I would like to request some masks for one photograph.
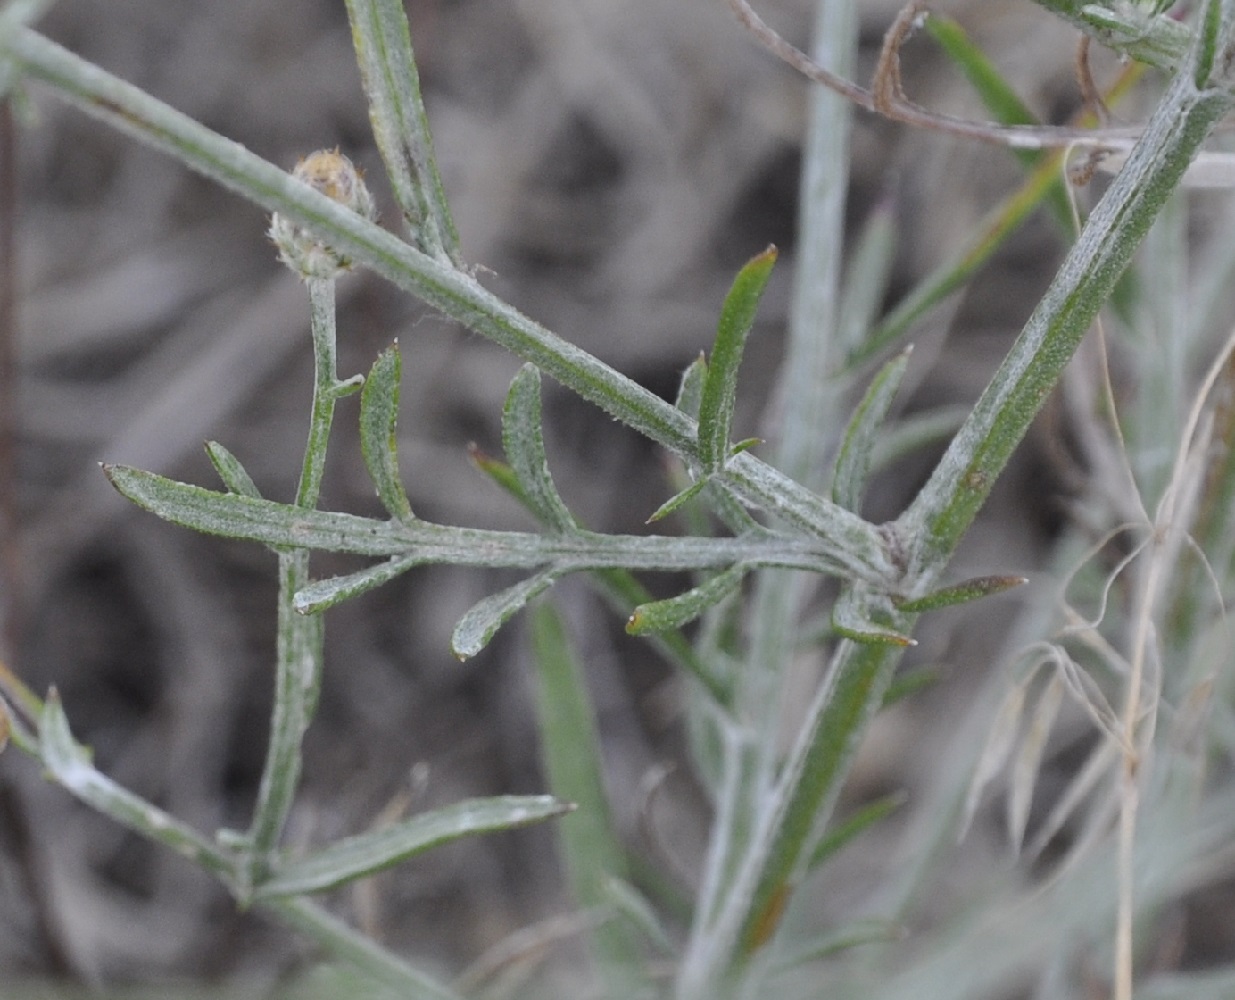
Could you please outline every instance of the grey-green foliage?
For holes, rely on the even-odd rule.
[[[716,809],[698,895],[670,977],[678,1000],[755,994],[845,945],[888,940],[896,917],[852,922],[787,952],[783,919],[812,870],[890,812],[896,799],[879,801],[838,827],[829,824],[862,736],[892,690],[893,675],[920,612],[985,596],[1021,581],[1012,575],[941,584],[949,561],[1015,448],[1203,142],[1232,104],[1235,14],[1229,1],[1209,0],[1188,25],[1163,16],[1163,4],[1043,4],[1129,53],[1175,71],[1152,117],[1000,369],[952,438],[940,465],[905,513],[890,525],[872,525],[859,515],[864,488],[884,442],[906,426],[887,426],[911,356],[903,350],[871,378],[859,366],[898,338],[913,320],[973,269],[968,258],[908,296],[894,324],[875,322],[892,249],[879,215],[850,274],[851,298],[837,305],[844,166],[827,144],[848,113],[834,96],[816,100],[807,190],[829,200],[826,212],[808,202],[802,257],[824,262],[829,276],[803,291],[790,356],[782,472],[731,439],[740,364],[776,254],[771,248],[741,269],[724,304],[710,359],[691,367],[674,407],[487,292],[464,264],[434,159],[405,18],[397,0],[349,0],[348,9],[377,141],[408,229],[407,242],[29,29],[40,5],[14,2],[0,12],[0,82],[33,81],[279,215],[339,255],[373,271],[523,359],[502,414],[506,462],[477,455],[477,464],[530,510],[543,531],[501,532],[430,523],[414,515],[399,469],[395,435],[400,361],[396,348],[383,352],[363,382],[361,448],[386,520],[315,510],[335,399],[360,388],[360,378],[336,378],[331,283],[310,279],[317,380],[302,482],[292,505],[261,497],[237,458],[219,444],[208,449],[227,491],[213,491],[115,464],[104,470],[120,493],[165,519],[202,531],[266,544],[280,559],[279,663],[271,746],[253,826],[207,838],[105,779],[75,740],[54,694],[41,704],[32,732],[19,719],[31,698],[9,706],[16,741],[73,795],[218,874],[242,903],[259,901],[380,981],[413,995],[450,997],[454,991],[335,921],[304,895],[352,881],[449,839],[563,815],[575,801],[580,813],[560,820],[575,901],[591,909],[593,954],[611,991],[653,989],[642,955],[673,942],[633,882],[638,873],[612,826],[596,732],[580,664],[560,619],[542,603],[533,618],[549,795],[458,803],[295,857],[279,848],[320,683],[322,614],[331,606],[427,562],[513,569],[525,575],[470,609],[455,629],[452,648],[459,657],[476,655],[505,623],[569,573],[585,573],[691,680],[687,712]],[[694,480],[653,515],[684,514],[716,534],[615,536],[590,531],[572,514],[553,483],[541,420],[541,374],[555,379],[673,453]],[[806,591],[786,568],[838,579],[828,679],[809,696],[801,726],[786,749],[777,743],[777,697],[797,644],[811,638],[797,611]],[[1034,774],[1066,680],[1085,698],[1093,695],[1061,652],[1058,677],[1039,699],[1018,759]],[[960,997],[993,980],[976,958],[963,988],[944,947],[902,977],[928,991],[952,981]],[[819,46],[850,59],[855,28],[849,3],[823,0]],[[311,580],[307,555],[314,549],[348,552],[380,561],[336,580]],[[689,571],[696,581],[676,595],[654,601],[632,571]],[[894,980],[874,984],[836,980],[836,995],[909,996]],[[1013,839],[1023,835],[1033,777],[1013,780]],[[744,649],[738,597],[748,574],[756,574],[750,644]],[[1009,116],[1025,112],[983,68],[973,78]],[[1012,732],[1002,734],[979,771],[986,781],[1014,749]],[[1172,571],[1186,548],[1170,535],[1176,505],[1159,508]],[[1161,620],[1162,588],[1141,592],[1143,620]],[[1214,608],[1184,601],[1174,621],[1209,622]],[[1171,694],[1183,705],[1205,700],[1204,677]],[[1204,538],[1230,539],[1225,517],[1208,512]],[[1200,623],[1174,636],[1178,650],[1191,650],[1206,629]],[[1146,845],[1175,835],[1169,824],[1147,823]],[[827,496],[818,486],[825,454],[835,455]],[[1203,849],[1218,836],[1211,824],[1190,839]],[[1008,225],[983,235],[984,254],[1007,234]],[[1228,543],[1223,565],[1207,568],[1224,581],[1232,560]],[[1135,711],[1124,741],[1143,739]],[[1169,889],[1153,882],[1145,898],[1165,899]],[[981,955],[992,968],[1012,969],[1013,961]],[[849,422],[830,419],[856,397]],[[680,628],[701,618],[696,644]],[[1007,210],[1004,221],[1024,218],[1024,204]],[[1039,202],[1058,189],[1041,181]]]

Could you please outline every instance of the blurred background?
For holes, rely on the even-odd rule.
[[[312,369],[305,294],[268,245],[260,211],[32,88],[28,120],[17,130],[19,375],[14,399],[16,531],[4,539],[6,657],[36,691],[58,686],[75,731],[109,775],[202,829],[246,825],[261,769],[272,684],[275,559],[261,547],[197,536],[130,507],[106,485],[97,463],[118,462],[215,487],[201,443],[218,439],[244,463],[268,498],[292,497],[306,433]],[[758,433],[779,357],[792,273],[805,84],[746,37],[722,0],[410,0],[407,7],[440,162],[468,261],[480,266],[483,282],[537,320],[669,399],[685,366],[710,344],[722,296],[740,262],[774,242],[782,253],[742,372],[737,437]],[[450,629],[474,602],[510,580],[497,573],[425,568],[328,613],[325,688],[289,838],[304,845],[367,829],[382,817],[478,795],[543,791],[522,628],[507,628],[484,654],[460,665],[448,653]],[[263,993],[311,958],[294,935],[255,913],[241,914],[208,876],[115,828],[43,781],[30,761],[12,751],[0,757],[0,983],[40,979],[108,986],[205,982]],[[335,145],[365,168],[386,220],[397,218],[370,135],[343,5],[337,0],[64,0],[40,25],[50,37],[280,165]],[[501,401],[518,362],[366,274],[340,282],[340,374],[362,371],[396,337],[405,353],[400,448],[406,486],[419,516],[464,525],[529,529],[530,519],[468,464],[468,443],[499,454]],[[647,645],[631,639],[585,588],[567,584],[557,593],[590,672],[618,820],[631,845],[686,885],[697,871],[708,811],[683,756],[679,685]],[[331,901],[341,914],[447,976],[519,928],[566,910],[551,826],[440,849]],[[956,247],[1020,174],[1006,153],[857,117],[847,214],[856,230],[876,204],[891,204],[899,225],[894,297]],[[973,285],[915,330],[909,408],[972,400],[1024,321],[1062,254],[1056,228],[1038,218],[1017,235]],[[921,784],[966,707],[972,679],[989,673],[1021,597],[1002,597],[972,613],[929,618],[914,662],[942,664],[943,682],[879,720],[853,779],[853,798]],[[550,466],[571,509],[596,530],[635,532],[670,492],[664,454],[569,394],[545,384]],[[1030,2],[975,1],[946,4],[1046,121],[1064,121],[1077,107],[1072,35]],[[1039,434],[1028,441],[961,553],[955,573],[1033,573],[1060,522],[1065,484]],[[340,406],[322,507],[381,516],[356,443],[354,400]],[[923,103],[964,115],[978,108],[932,44],[915,42],[905,54],[907,84]],[[866,515],[894,518],[932,467],[929,452],[881,479]],[[832,878],[834,906],[859,897],[886,840],[846,854]],[[867,79],[898,0],[864,0],[859,79]],[[1002,864],[1007,856],[996,822],[983,816],[964,847],[964,865]],[[784,35],[803,45],[811,22],[807,0],[773,0],[763,13]],[[352,567],[341,557],[314,556],[318,576]],[[648,580],[666,595],[680,580]]]

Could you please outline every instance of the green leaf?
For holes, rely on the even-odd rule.
[[[313,614],[318,613],[388,582],[405,572],[428,561],[422,555],[414,554],[393,557],[383,562],[354,573],[313,582],[297,591],[293,599],[293,607],[298,614]]]
[[[667,659],[698,679],[715,700],[722,701],[726,698],[726,691],[709,672],[694,651],[692,644],[678,630],[670,630],[648,637],[650,641]],[[627,615],[629,608],[651,601],[651,595],[632,573],[623,569],[612,568],[593,571],[590,576],[609,605],[621,615]],[[530,510],[530,505],[510,466],[472,446],[469,450],[469,457],[475,466]]]
[[[219,493],[126,466],[103,465],[104,474],[121,494],[139,506],[170,522],[205,533],[261,542],[272,546],[313,548],[385,556],[406,547],[395,541],[391,524],[351,515],[321,512],[234,493]]]
[[[705,472],[712,473],[722,470],[729,453],[729,441],[736,398],[737,378],[748,335],[753,325],[757,308],[777,257],[776,247],[771,247],[751,259],[739,272],[723,304],[715,342],[703,386],[699,409],[699,453]]]
[[[939,681],[941,673],[938,668],[929,666],[900,672],[891,682],[884,696],[882,707],[887,707],[897,702],[905,699]]]
[[[386,869],[422,852],[467,836],[517,828],[560,816],[571,811],[575,807],[549,796],[503,796],[467,800],[403,820],[381,829],[340,840],[301,859],[279,861],[274,864],[271,877],[256,887],[255,898],[260,899],[328,890]]]
[[[651,634],[646,639],[671,663],[695,678],[716,702],[726,704],[729,694],[727,686],[718,679],[696,652],[694,647],[678,629],[669,629]],[[620,569],[593,571],[591,577],[597,588],[616,612],[625,615],[629,608],[652,602],[652,596],[644,585],[629,571]]]
[[[701,353],[683,372],[675,404],[680,410],[697,420],[702,399],[703,389],[707,377],[708,367],[705,356]]]
[[[659,632],[680,627],[698,618],[710,608],[724,601],[738,590],[747,571],[746,567],[738,565],[716,574],[692,589],[671,598],[642,604],[635,608],[626,625],[626,631],[633,635],[642,635],[652,632]]]
[[[616,835],[603,780],[599,739],[593,711],[578,658],[552,605],[546,601],[535,608],[531,617],[531,635],[537,675],[536,694],[543,753],[551,791],[556,797],[577,803],[578,810],[557,828],[561,839],[571,891],[580,909],[611,907],[610,880],[630,881],[624,853]],[[606,976],[641,966],[632,927],[611,921],[592,930],[593,950]]]
[[[451,651],[461,662],[480,652],[491,640],[505,623],[531,601],[550,587],[559,574],[546,570],[529,577],[510,587],[483,599],[471,608],[456,625],[451,640]]]
[[[922,612],[965,603],[1002,592],[1026,584],[1028,579],[1021,576],[987,576],[970,579],[954,585],[939,589],[923,597],[911,600],[903,600],[893,599],[900,610],[912,613]]]
[[[227,449],[217,442],[211,441],[205,445],[207,454],[218,475],[230,492],[253,498],[260,498],[260,493],[252,479],[236,457]]]
[[[559,495],[549,470],[543,437],[539,370],[534,365],[525,364],[511,383],[503,413],[502,432],[504,450],[526,501],[538,519],[554,530],[567,533],[576,529],[576,521]]]
[[[895,256],[898,226],[892,198],[884,198],[874,207],[864,225],[852,255],[852,262],[848,268],[841,292],[837,318],[837,339],[845,355],[851,355],[859,348],[876,320],[884,301]]]
[[[469,460],[476,469],[491,479],[497,485],[512,496],[524,507],[534,514],[536,514],[513,470],[509,464],[485,452],[472,442],[467,450]]]
[[[1059,182],[1060,159],[1057,154],[1043,160],[1029,175],[1018,190],[1009,195],[974,228],[966,245],[948,256],[930,273],[913,287],[849,355],[846,365],[853,367],[873,358],[901,337],[920,319],[955,292],[964,287],[976,273],[1051,194]]]
[[[872,462],[876,436],[881,428],[907,370],[911,348],[907,347],[881,368],[854,412],[844,435],[833,474],[832,495],[835,502],[855,512],[859,510]]]
[[[855,839],[860,834],[882,820],[901,807],[908,799],[908,795],[902,790],[881,797],[859,808],[843,822],[827,832],[812,853],[807,866],[811,869],[818,867]]]
[[[401,356],[396,343],[380,353],[363,385],[360,410],[360,442],[365,463],[383,506],[396,520],[411,521],[414,516],[408,497],[402,485],[398,467],[396,425],[400,390]]]
[[[790,968],[831,957],[839,953],[866,944],[896,942],[906,936],[906,928],[901,924],[890,920],[873,918],[849,922],[817,938],[799,952],[795,953],[784,961],[782,967]]]
[[[1037,124],[1038,120],[981,50],[970,39],[960,24],[950,17],[932,11],[926,19],[925,28],[967,78],[993,117],[1003,124]]]
[[[926,30],[936,41],[964,74],[994,119],[1005,125],[1038,125],[1038,119],[980,49],[973,43],[959,23],[950,17],[932,12],[926,20]],[[1055,217],[1069,232],[1072,227],[1072,210],[1069,195],[1058,171],[1056,178],[1045,196]],[[1049,152],[1009,148],[1025,168],[1031,169],[1052,158]]]
[[[401,0],[346,0],[356,57],[370,109],[370,122],[396,199],[418,247],[430,255],[447,258],[456,265],[462,264],[456,231],[436,163],[405,11]]]
[[[708,486],[710,481],[709,477],[705,477],[693,482],[690,486],[676,494],[660,506],[647,519],[645,523],[650,524],[658,522],[681,508],[697,496]]]

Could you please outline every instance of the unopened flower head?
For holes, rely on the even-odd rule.
[[[369,220],[376,219],[375,205],[361,174],[348,158],[336,150],[318,150],[301,159],[293,170],[293,177],[315,189]],[[280,259],[303,278],[335,279],[352,266],[352,262],[344,255],[324,244],[316,237],[276,212],[271,219],[269,235],[279,250]]]

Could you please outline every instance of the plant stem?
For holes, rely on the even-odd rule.
[[[711,997],[737,956],[744,909],[750,907],[773,824],[770,815],[778,802],[773,789],[779,756],[783,682],[797,649],[801,608],[815,578],[778,571],[758,574],[745,669],[740,672],[737,705],[742,731],[726,734],[724,792],[713,825],[705,886],[678,982],[678,998]],[[799,198],[801,223],[786,354],[779,380],[777,466],[813,490],[822,486],[827,450],[835,438],[822,429],[835,426],[843,345],[839,343],[837,321],[845,206],[848,184],[848,140],[852,111],[846,100],[817,86],[809,94],[809,126],[803,153],[803,176]],[[857,27],[854,5],[847,0],[823,0],[818,4],[811,58],[846,77],[855,57]]]
[[[1077,242],[1005,360],[951,444],[926,486],[894,527],[908,554],[908,578],[923,590],[946,563],[1073,354],[1166,199],[1173,192],[1196,151],[1233,102],[1231,94],[1218,87],[1199,89],[1187,68],[1175,77],[1126,163],[1090,217]]]
[[[276,679],[270,741],[249,836],[251,884],[262,879],[270,852],[275,848],[291,808],[301,768],[301,745],[317,704],[322,669],[324,624],[321,614],[299,614],[294,607],[294,596],[309,583],[309,548],[299,548],[279,551],[279,589],[277,619]],[[334,280],[308,279],[312,338],[314,348],[315,374],[311,423],[296,500],[296,507],[313,510],[318,498],[336,399],[358,387],[356,381],[338,382],[336,369]]]
[[[269,210],[284,214],[351,258],[525,360],[650,439],[691,461],[697,458],[696,424],[684,413],[589,354],[553,334],[486,290],[470,275],[421,252],[248,151],[26,28],[0,38],[0,50],[13,57],[27,74],[53,86],[60,95],[82,109],[166,153]],[[902,573],[880,532],[858,516],[826,500],[744,451],[732,457],[719,479],[752,506],[762,508],[820,539],[847,574],[893,590]]]

